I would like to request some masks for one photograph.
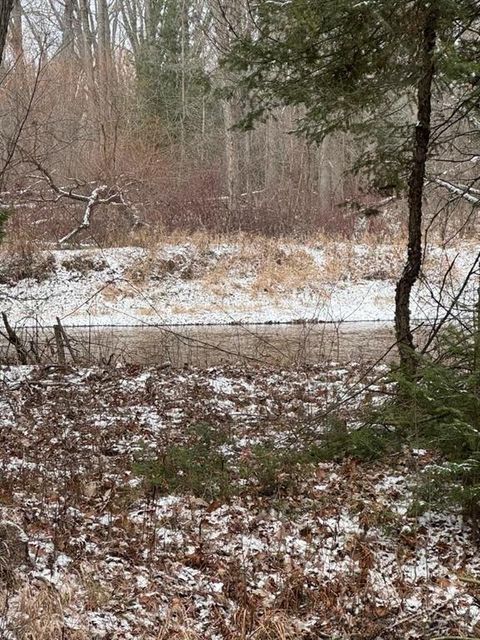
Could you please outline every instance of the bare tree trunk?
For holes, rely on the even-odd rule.
[[[106,0],[97,0],[97,41],[98,39],[96,64],[97,70],[98,116],[102,143],[104,167],[109,177],[115,167],[117,124],[117,119],[114,107],[115,83],[115,72],[112,55],[111,31],[110,26],[110,17]]]
[[[79,14],[83,45],[83,60],[86,74],[88,79],[89,89],[92,96],[95,96],[94,58],[93,60],[94,38],[91,30],[90,13],[90,9],[87,0],[79,0]]]
[[[224,121],[225,141],[226,178],[228,197],[228,202],[230,211],[235,211],[238,202],[239,186],[238,134],[232,129],[237,122],[235,110],[234,101],[231,97],[223,100],[222,106]],[[230,30],[231,11],[235,6],[232,0],[229,0],[222,5],[222,9],[216,20],[216,33],[218,44],[222,51],[228,51],[231,37]],[[222,78],[223,83],[227,78]],[[212,4],[215,6],[215,0]]]
[[[247,131],[244,135],[244,162],[245,186],[246,200],[250,206],[252,203],[252,159],[251,146],[252,138],[251,131]]]
[[[400,364],[403,371],[413,378],[417,368],[417,357],[411,328],[410,309],[411,291],[419,276],[422,263],[422,217],[425,171],[428,154],[431,128],[431,108],[432,88],[435,71],[434,55],[436,40],[437,11],[433,5],[425,8],[425,21],[423,31],[421,73],[417,89],[417,105],[418,119],[416,127],[411,171],[408,186],[408,204],[409,212],[407,261],[396,289],[395,328],[400,357]]]
[[[74,7],[73,0],[65,0],[62,24],[62,47],[68,56],[72,56],[74,51],[74,29],[73,25]]]
[[[233,212],[236,208],[239,191],[237,141],[237,136],[233,128],[236,121],[233,111],[232,100],[225,100],[223,104],[223,108],[225,128],[225,141],[226,163],[227,186],[229,207]]]
[[[4,49],[7,35],[10,18],[13,6],[14,0],[0,0],[0,63],[2,62]]]
[[[10,44],[17,64],[23,65],[24,61],[23,35],[22,20],[22,9],[21,0],[14,0],[11,14],[10,37]]]
[[[188,10],[186,6],[185,0],[182,0],[181,11],[181,107],[180,130],[180,159],[182,170],[184,165],[186,149],[185,150],[186,136],[185,129],[187,112],[186,95],[186,50],[188,34]]]
[[[264,169],[264,187],[267,193],[271,187],[273,189],[275,175],[274,156],[274,145],[273,122],[272,117],[268,117],[265,123],[265,146]]]
[[[30,91],[28,86],[27,77],[27,72],[25,63],[24,46],[23,21],[23,10],[21,0],[14,0],[11,14],[9,42],[13,53],[16,72],[18,82],[17,86],[22,100],[28,100]]]
[[[97,0],[97,20],[98,42],[98,58],[97,63],[99,67],[99,82],[105,85],[105,90],[107,91],[115,86],[116,82],[116,71],[113,58],[111,15],[108,7],[107,0]]]

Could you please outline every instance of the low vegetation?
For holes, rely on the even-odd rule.
[[[264,496],[278,496],[298,490],[302,481],[313,469],[313,465],[328,458],[328,452],[318,445],[297,439],[295,446],[277,445],[274,439],[266,439],[260,444],[255,444],[240,451],[236,445],[237,436],[230,432],[216,429],[207,424],[199,424],[189,428],[185,434],[188,440],[186,444],[167,448],[156,457],[137,460],[133,468],[147,483],[157,495],[165,495],[181,493],[188,494],[210,501],[217,500],[225,500],[235,495],[254,494]],[[237,451],[238,455],[232,456]]]
[[[480,509],[480,347],[476,309],[473,322],[466,320],[446,326],[434,340],[430,353],[419,358],[418,376],[413,380],[397,369],[393,370],[386,382],[394,385],[395,393],[392,399],[383,400],[380,405],[366,414],[361,425],[352,430],[334,428],[327,433],[326,450],[335,458],[347,456],[366,460],[379,459],[406,446],[433,452],[438,456],[437,461],[426,469],[417,487],[421,502],[426,496],[430,505],[434,502],[443,509],[447,505],[465,515],[476,532]]]
[[[179,233],[148,239],[132,239],[132,247],[119,248],[116,253],[114,249],[98,249],[93,246],[80,250],[58,252],[56,258],[52,253],[53,246],[31,241],[27,238],[4,242],[0,250],[2,283],[14,283],[31,278],[41,281],[53,275],[59,267],[85,277],[111,267],[107,256],[116,257],[121,263],[128,251],[133,253],[125,272],[126,279],[137,285],[165,279],[170,275],[186,280],[201,280],[214,285],[233,277],[250,279],[252,287],[258,291],[267,290],[271,292],[297,289],[309,284],[339,283],[362,280],[379,281],[394,281],[402,267],[402,239],[395,243],[380,244],[375,236],[364,235],[361,242],[354,240],[337,241],[319,234],[310,238],[308,242],[299,243],[290,238],[271,239],[258,235],[235,234],[212,236],[205,234],[188,235]],[[440,246],[432,246],[425,259],[425,273],[431,282],[439,278],[458,252],[464,260],[473,254],[474,242],[464,241],[445,249]],[[449,276],[462,275],[461,265],[453,264]]]
[[[358,364],[344,369],[332,365],[285,370],[244,367],[173,370],[140,368],[48,368],[2,369],[3,391],[0,401],[3,418],[1,466],[2,519],[13,521],[27,541],[28,561],[10,559],[10,586],[2,584],[4,631],[20,639],[58,640],[62,635],[80,640],[110,635],[128,639],[195,638],[306,640],[317,638],[381,637],[396,640],[399,633],[412,637],[474,634],[477,630],[480,611],[476,602],[477,553],[473,535],[463,525],[461,517],[418,494],[417,485],[442,458],[432,450],[419,450],[405,438],[402,446],[369,440],[367,425],[350,433],[351,424],[360,425],[365,409],[391,389],[379,383],[386,369],[358,372]],[[354,396],[359,373],[371,391]]]
[[[428,451],[437,455],[437,461],[426,469],[417,487],[420,503],[426,495],[430,505],[437,500],[442,509],[448,503],[467,517],[475,529],[480,511],[480,378],[479,341],[477,327],[464,324],[461,329],[451,326],[445,329],[437,340],[432,355],[422,358],[415,383],[395,369],[384,381],[384,389],[396,390],[393,399],[384,399],[381,392],[376,391],[377,401],[373,409],[368,403],[362,405],[362,415],[357,416],[357,425],[352,428],[353,415],[348,415],[348,421],[337,416],[334,410],[326,412],[328,417],[314,419],[312,424],[300,422],[293,446],[290,438],[284,439],[278,434],[273,440],[267,439],[233,456],[236,438],[231,431],[205,424],[196,424],[184,433],[186,444],[166,448],[160,455],[137,461],[135,469],[158,494],[187,493],[209,500],[223,499],[253,491],[261,495],[273,495],[295,490],[319,462],[349,459],[365,462],[383,459],[399,452],[405,447]]]
[[[0,252],[1,257],[0,268],[0,284],[12,286],[23,280],[33,280],[40,282],[47,280],[55,274],[56,266],[55,260],[53,256],[47,252],[41,252],[33,245],[29,243],[23,244],[19,246],[8,246]]]

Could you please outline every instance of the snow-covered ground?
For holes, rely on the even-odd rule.
[[[480,635],[478,540],[460,516],[415,493],[427,468],[438,460],[434,453],[413,447],[375,463],[290,460],[289,466],[277,466],[282,456],[304,450],[325,431],[321,417],[334,407],[338,434],[358,423],[360,403],[374,404],[391,387],[384,379],[387,366],[347,365],[267,366],[258,364],[222,366],[207,369],[133,366],[83,369],[51,365],[0,368],[0,635],[4,640],[70,638],[74,640],[302,640],[372,638],[387,640]],[[392,320],[395,281],[403,262],[403,250],[345,243],[320,246],[277,245],[168,245],[152,250],[129,248],[53,252],[40,257],[30,279],[17,278],[0,268],[0,307],[14,323],[51,325],[60,317],[65,325],[121,325],[295,321]],[[464,246],[446,253],[437,248],[428,255],[423,283],[415,291],[415,317],[424,318],[446,306],[475,261],[476,247]],[[447,266],[458,255],[439,300],[438,292]]]
[[[240,465],[251,458],[253,447],[268,439],[279,447],[299,437],[305,418],[342,398],[359,372],[353,366],[340,369],[332,365],[286,372],[234,367],[178,371],[139,368],[63,370],[28,367],[0,370],[0,457],[1,479],[0,535],[3,550],[14,549],[4,535],[5,522],[19,537],[18,547],[26,553],[2,556],[0,630],[2,638],[149,640],[237,640],[241,638],[285,640],[376,638],[387,640],[479,635],[480,607],[477,596],[480,570],[477,542],[459,516],[445,513],[427,503],[419,513],[413,488],[434,456],[414,448],[381,463],[322,462],[273,477],[274,490],[265,491],[269,478],[249,477],[234,495],[214,498],[189,492],[173,492],[159,480],[156,491],[138,475],[135,465],[143,457],[162,459],[183,445],[195,446],[195,427],[211,425],[210,456],[222,455],[226,465]],[[229,438],[229,447],[215,442],[220,433]],[[348,404],[351,413],[360,398]]]
[[[265,248],[262,244],[246,246],[231,244],[213,244],[204,249],[193,244],[165,245],[156,249],[128,248],[95,249],[51,252],[53,268],[41,277],[9,282],[0,285],[0,306],[15,324],[51,326],[59,316],[65,326],[112,326],[168,324],[172,325],[317,321],[391,321],[393,317],[395,280],[403,264],[403,249],[381,245],[376,246],[344,243],[331,243],[325,247],[288,244]],[[429,281],[418,286],[414,292],[413,315],[419,320],[436,315],[439,286],[450,261],[457,255],[455,265],[448,277],[441,304],[448,306],[450,293],[457,288],[475,261],[477,251],[475,246],[466,245],[447,251],[430,248],[425,272]]]

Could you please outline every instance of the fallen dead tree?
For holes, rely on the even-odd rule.
[[[54,179],[51,173],[36,159],[29,158],[28,162],[34,165],[39,175],[32,176],[45,182],[56,195],[54,202],[64,199],[85,203],[85,207],[82,219],[71,231],[58,240],[58,245],[65,245],[71,242],[84,230],[90,228],[94,213],[100,206],[114,206],[120,209],[122,215],[127,217],[133,230],[145,225],[137,211],[135,205],[129,202],[121,189],[102,184],[93,188],[90,193],[86,194],[80,192],[74,188],[68,188],[59,186]]]

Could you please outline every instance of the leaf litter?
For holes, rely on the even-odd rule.
[[[156,638],[255,639],[380,638],[428,638],[448,634],[479,634],[480,604],[475,580],[480,571],[480,559],[475,539],[460,515],[425,509],[421,515],[412,515],[413,486],[421,471],[432,460],[428,450],[413,449],[381,463],[318,462],[297,474],[293,484],[278,482],[273,492],[258,491],[247,476],[234,494],[214,497],[165,490],[148,482],[134,470],[139,457],[157,457],[177,447],[190,447],[192,428],[205,424],[230,437],[212,441],[212,452],[235,464],[248,460],[258,443],[273,442],[281,448],[285,436],[295,436],[297,426],[341,397],[358,374],[358,367],[331,365],[275,371],[249,366],[175,370],[134,367],[112,369],[4,368],[1,373],[1,519],[17,523],[28,538],[29,562],[17,570],[15,584],[3,587],[2,637],[143,639]],[[49,620],[33,634],[33,619]]]

